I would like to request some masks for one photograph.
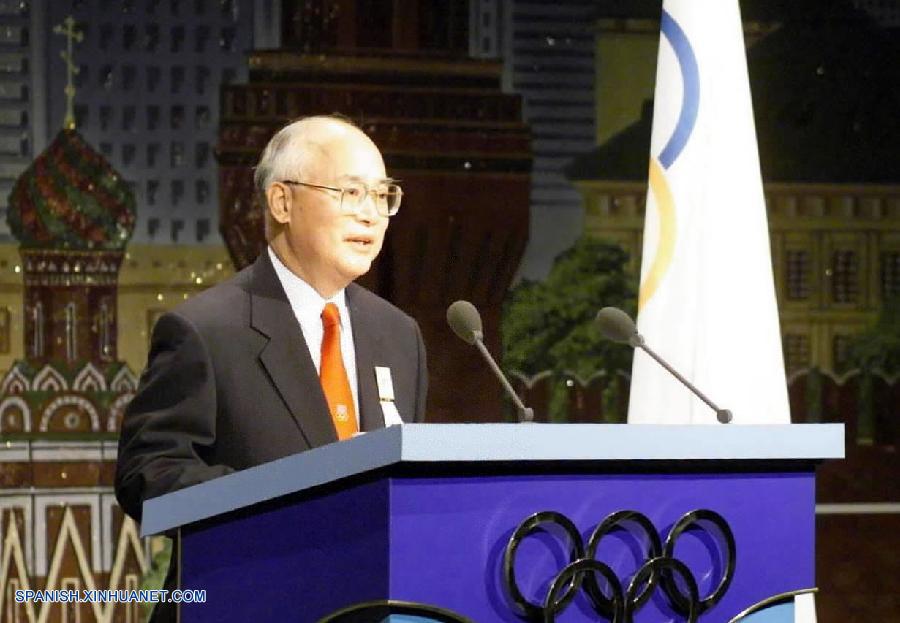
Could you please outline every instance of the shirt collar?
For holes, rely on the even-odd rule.
[[[345,287],[338,291],[335,295],[328,299],[324,298],[309,284],[286,267],[270,246],[266,246],[270,259],[277,275],[284,289],[292,309],[299,320],[320,321],[321,313],[326,303],[335,303],[339,309],[342,321],[342,325],[346,326],[349,315],[346,303]]]

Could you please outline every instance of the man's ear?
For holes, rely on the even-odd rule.
[[[292,197],[289,187],[279,182],[275,182],[270,185],[266,191],[267,203],[267,208],[271,216],[276,223],[283,225],[290,221]]]

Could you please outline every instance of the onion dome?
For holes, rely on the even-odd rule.
[[[104,157],[92,149],[76,130],[64,129],[59,132],[53,142],[18,178],[9,197],[8,223],[11,231],[24,248],[122,250],[132,235],[135,223],[135,198],[127,185]]]

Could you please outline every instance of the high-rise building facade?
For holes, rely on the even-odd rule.
[[[74,50],[79,72],[75,78],[77,90],[75,111],[78,130],[130,182],[138,203],[138,220],[134,241],[149,243],[220,243],[217,228],[218,205],[214,149],[218,116],[219,84],[244,79],[244,53],[252,47],[252,29],[240,25],[252,15],[253,4],[245,0],[147,0],[74,0],[47,4],[47,32],[68,15],[73,15],[84,37]],[[60,97],[66,81],[66,68],[56,52],[64,43],[62,36],[54,35],[45,43],[48,61],[48,127],[61,128],[64,112]]]
[[[76,87],[75,114],[78,131],[106,157],[132,187],[138,203],[138,223],[134,239],[138,243],[165,244],[219,244],[217,182],[214,153],[220,85],[246,79],[245,53],[254,47],[254,36],[272,40],[270,27],[254,23],[273,12],[273,3],[248,0],[71,0],[52,2],[43,0],[0,0],[0,208],[4,211],[0,233],[6,233],[5,211],[11,183],[64,124],[67,66],[59,54],[68,47],[66,35],[54,32],[54,27],[72,15],[81,39],[73,42]]]
[[[0,242],[11,240],[5,217],[8,204],[8,196],[16,179],[32,160],[34,140],[33,132],[34,122],[34,107],[39,101],[34,98],[33,78],[39,75],[41,67],[35,68],[34,57],[34,41],[30,35],[32,31],[32,19],[40,17],[34,14],[29,2],[22,0],[0,0]]]

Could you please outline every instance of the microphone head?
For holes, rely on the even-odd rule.
[[[475,345],[476,339],[480,339],[483,335],[483,327],[481,318],[477,309],[472,303],[462,300],[457,300],[448,307],[446,316],[449,325],[456,335],[469,344]]]
[[[634,346],[631,341],[637,334],[637,330],[634,322],[629,315],[620,309],[613,307],[604,307],[598,313],[596,317],[596,323],[603,336],[615,342],[624,343]]]

